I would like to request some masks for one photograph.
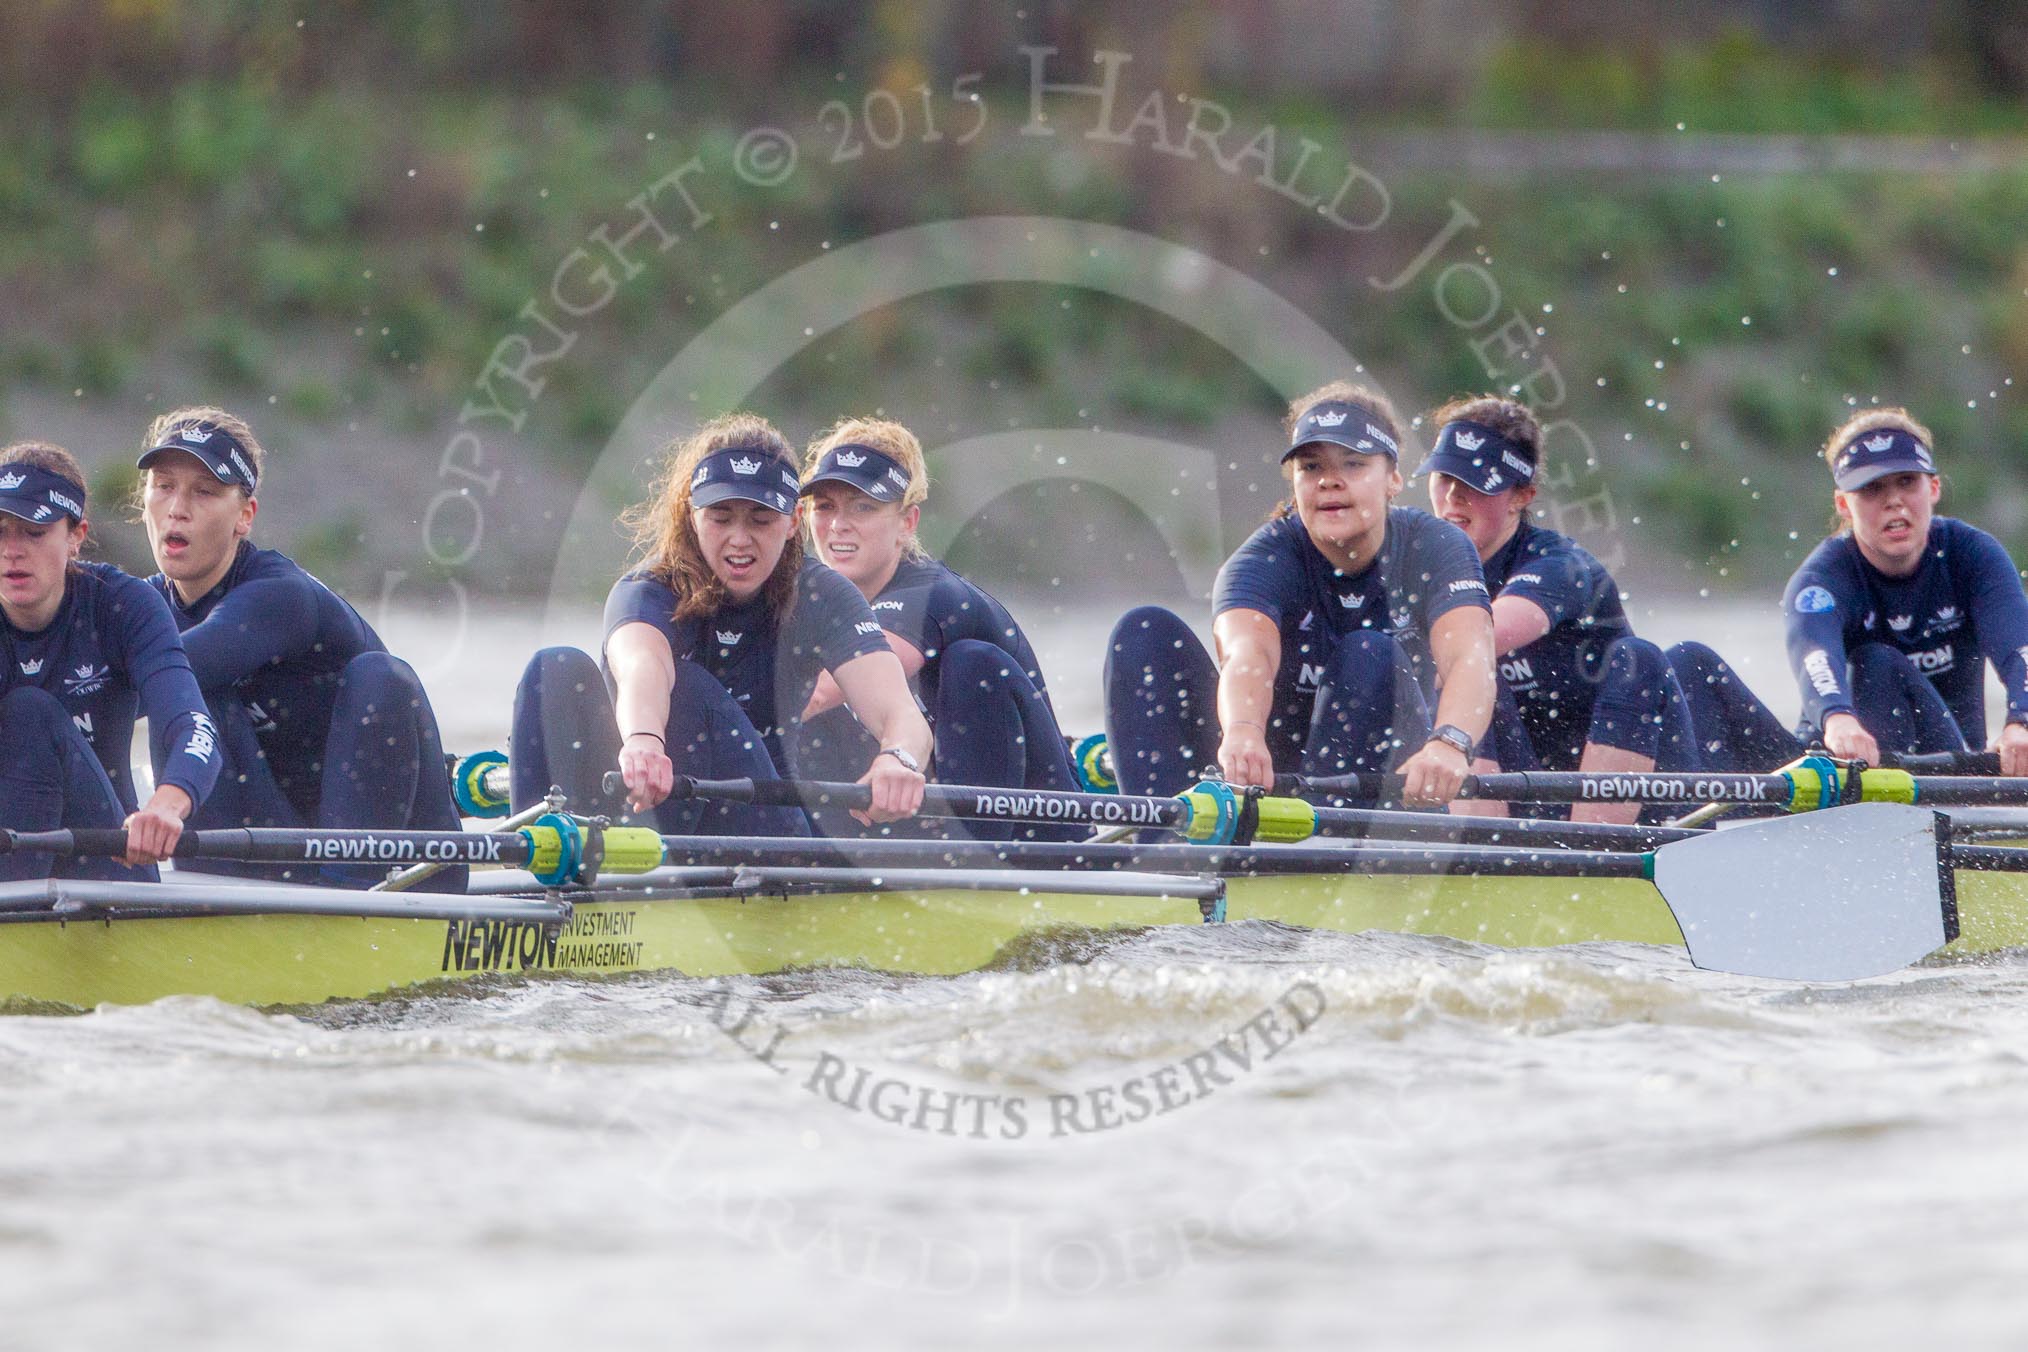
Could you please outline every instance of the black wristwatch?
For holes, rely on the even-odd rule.
[[[1469,733],[1452,724],[1440,724],[1433,729],[1428,740],[1434,742],[1442,742],[1460,751],[1469,761],[1472,757],[1476,742]]]

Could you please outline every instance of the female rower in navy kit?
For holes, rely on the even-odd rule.
[[[1795,758],[1809,744],[1822,744],[1836,756],[1878,764],[1883,752],[1918,753],[1960,751],[1987,743],[1983,667],[1990,661],[2006,694],[2007,719],[1992,744],[2004,775],[2028,775],[2028,600],[2013,561],[1993,537],[1959,520],[1933,514],[1943,492],[1928,431],[1902,408],[1861,412],[1834,431],[1822,451],[1835,483],[1834,507],[1845,529],[1820,544],[1791,579],[1783,597],[1790,660],[1804,700],[1803,726],[1790,735],[1711,649],[1691,643],[1670,650],[1708,768],[1762,771]]]
[[[668,833],[807,834],[809,821],[800,810],[668,799],[677,773],[704,778],[772,778],[797,769],[802,713],[821,673],[828,672],[877,745],[861,777],[873,794],[863,821],[892,821],[919,809],[933,740],[897,659],[866,601],[849,580],[804,555],[796,527],[799,492],[794,451],[781,433],[758,415],[732,414],[714,420],[671,448],[659,490],[627,515],[642,552],[642,563],[614,586],[606,604],[604,659],[613,697],[606,706],[601,677],[584,655],[568,648],[539,652],[517,692],[512,770],[516,805],[536,799],[554,779],[580,797],[597,795],[595,766],[619,763],[631,808],[655,811],[659,828]]]
[[[0,729],[0,827],[17,830],[126,827],[125,864],[33,852],[0,854],[0,881],[62,876],[154,880],[154,865],[170,856],[194,807],[202,803],[218,777],[219,759],[213,728],[170,615],[148,585],[107,564],[78,561],[88,534],[85,479],[78,461],[60,447],[31,442],[0,449]],[[168,751],[148,801],[138,805],[129,759],[135,720],[143,711]]]
[[[818,438],[807,451],[803,492],[807,498],[812,538],[821,561],[849,579],[865,597],[918,693],[936,738],[936,772],[950,783],[1074,791],[1079,788],[1031,645],[1008,611],[995,598],[922,551],[916,533],[929,482],[920,442],[905,426],[883,419],[845,419]],[[813,718],[840,703],[836,682],[822,675],[804,717]],[[845,728],[851,746],[864,742]],[[825,721],[837,729],[844,720],[835,717]]]
[[[1406,802],[1431,806],[1455,800],[1492,715],[1496,692],[1490,600],[1472,544],[1459,529],[1416,509],[1389,505],[1405,486],[1398,466],[1400,425],[1388,401],[1365,387],[1337,381],[1295,401],[1288,412],[1289,448],[1281,458],[1292,496],[1223,566],[1214,593],[1217,669],[1185,623],[1158,606],[1132,610],[1115,628],[1106,667],[1108,743],[1122,793],[1176,793],[1198,772],[1218,766],[1233,784],[1270,785],[1277,770],[1321,774],[1397,769]],[[1424,690],[1437,688],[1436,727],[1432,730]]]
[[[138,507],[160,572],[149,581],[168,603],[218,732],[224,764],[217,788],[192,819],[193,827],[281,827],[459,829],[434,713],[418,679],[349,604],[286,556],[250,542],[266,453],[245,421],[218,408],[190,407],[163,414],[150,425],[139,461]],[[287,880],[310,876],[302,866],[221,863],[213,871]],[[365,888],[375,881],[371,870],[330,869],[315,875],[322,881]],[[447,869],[431,881],[432,890],[463,890],[465,869]],[[158,739],[154,748],[158,766],[166,752]]]
[[[1533,412],[1513,400],[1487,395],[1451,401],[1429,416],[1438,432],[1433,452],[1415,474],[1427,478],[1433,513],[1463,530],[1478,553],[1490,591],[1502,692],[1491,738],[1501,770],[1632,772],[1694,768],[1694,742],[1684,702],[1661,649],[1633,636],[1616,583],[1601,563],[1574,541],[1528,520],[1541,458],[1542,429]],[[1634,821],[1638,804],[1575,804],[1570,815],[1578,821]]]

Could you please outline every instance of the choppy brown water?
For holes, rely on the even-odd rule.
[[[355,1347],[377,1343],[604,1346],[1090,1344],[1609,1347],[1791,1346],[2019,1345],[2028,1189],[2028,968],[2010,958],[1817,991],[1693,972],[1677,953],[1623,945],[1511,953],[1443,940],[1307,934],[1251,923],[1094,940],[1069,962],[938,980],[831,971],[771,979],[532,983],[484,992],[260,1013],[195,998],[83,1015],[0,1018],[0,1346]]]
[[[75,1016],[0,1016],[0,1347],[351,1348],[373,1346],[1319,1346],[1448,1348],[2017,1347],[2027,1338],[2028,965],[2014,956],[1822,991],[1695,973],[1677,952],[1618,945],[1514,953],[1438,939],[1308,934],[1245,924],[1056,942],[1001,970],[948,980],[831,972],[763,980],[518,983],[467,994],[260,1013],[194,999]],[[483,617],[429,679],[456,750],[499,743],[527,617]],[[1663,639],[1720,636],[1776,707],[1788,708],[1776,623],[1759,609],[1684,607]],[[1067,727],[1096,726],[1091,692],[1108,615],[1058,612],[1039,639]]]

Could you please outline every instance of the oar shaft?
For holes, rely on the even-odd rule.
[[[522,865],[529,861],[528,842],[519,834],[477,834],[454,831],[303,830],[282,828],[226,828],[183,832],[173,856],[182,859],[277,863],[400,865],[417,863]],[[80,829],[17,833],[0,838],[12,852],[40,852],[63,856],[117,858],[127,853],[127,832],[117,829]]]
[[[1786,806],[1792,793],[1789,780],[1782,775],[1661,773],[1623,774],[1536,771],[1467,776],[1459,797],[1471,799],[1541,803],[1718,802]],[[1388,774],[1358,774],[1332,777],[1281,776],[1277,781],[1277,792],[1338,795],[1379,799],[1398,798],[1402,787],[1402,777]]]
[[[933,784],[926,786],[920,816],[993,821],[1056,822],[1097,826],[1181,827],[1188,821],[1189,809],[1175,799]],[[706,798],[773,806],[864,809],[871,805],[871,792],[867,785],[787,780],[706,780],[678,776],[671,798]]]

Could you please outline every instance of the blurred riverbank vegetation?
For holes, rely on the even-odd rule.
[[[1553,22],[1475,28],[1444,74],[1381,67],[1366,83],[1284,75],[1206,53],[1291,40],[1276,4],[1182,6],[1165,22],[1105,4],[967,21],[941,6],[616,6],[588,19],[570,5],[362,0],[320,5],[27,0],[0,57],[0,297],[0,431],[36,436],[28,420],[62,399],[126,410],[195,397],[245,406],[336,457],[364,424],[376,445],[411,443],[425,473],[490,354],[585,236],[692,154],[723,161],[745,128],[778,123],[803,149],[795,177],[766,189],[721,172],[709,181],[711,230],[672,249],[582,327],[580,349],[554,367],[521,435],[563,482],[595,455],[654,372],[727,306],[828,247],[926,221],[1020,213],[1109,222],[1184,243],[1263,281],[1323,324],[1410,406],[1488,385],[1480,354],[1428,286],[1378,290],[1463,204],[1479,222],[1454,253],[1487,266],[1559,365],[1624,516],[1711,586],[1762,585],[1810,542],[1828,507],[1815,447],[1854,402],[1907,402],[1936,430],[1962,511],[2028,546],[2028,156],[2028,108],[2003,15],[1979,4],[1937,6],[1916,44],[1840,44],[1836,30],[1767,23],[1760,7],[1647,37]],[[1082,425],[1272,445],[1275,399],[1244,366],[1164,318],[1093,293],[1011,283],[915,299],[818,342],[764,391],[784,424],[806,433],[844,411],[881,406],[917,422],[932,445],[995,429]],[[1030,100],[1021,42],[1058,46],[1052,79],[1090,79],[1097,48],[1128,50],[1126,110],[1150,90],[1217,101],[1244,138],[1262,125],[1372,169],[1391,196],[1385,227],[1352,233],[1198,156],[1088,141],[1089,108],[1065,105],[1063,136],[1021,136]],[[911,118],[897,146],[833,164],[836,138],[819,109],[886,89]],[[325,567],[341,570],[374,552],[341,503],[326,499],[300,533]],[[1755,168],[1757,140],[1804,134],[1855,147],[1836,168]],[[1631,135],[1635,170],[1568,168],[1556,152],[1565,137]],[[981,70],[986,131],[960,148],[952,78]],[[1996,164],[1966,169],[1953,156],[1963,144],[2003,148]],[[1868,167],[1866,137],[1899,147],[1894,169]],[[1484,20],[1485,6],[1405,6]],[[931,141],[917,107],[945,119]],[[1747,168],[1706,173],[1712,155]]]

